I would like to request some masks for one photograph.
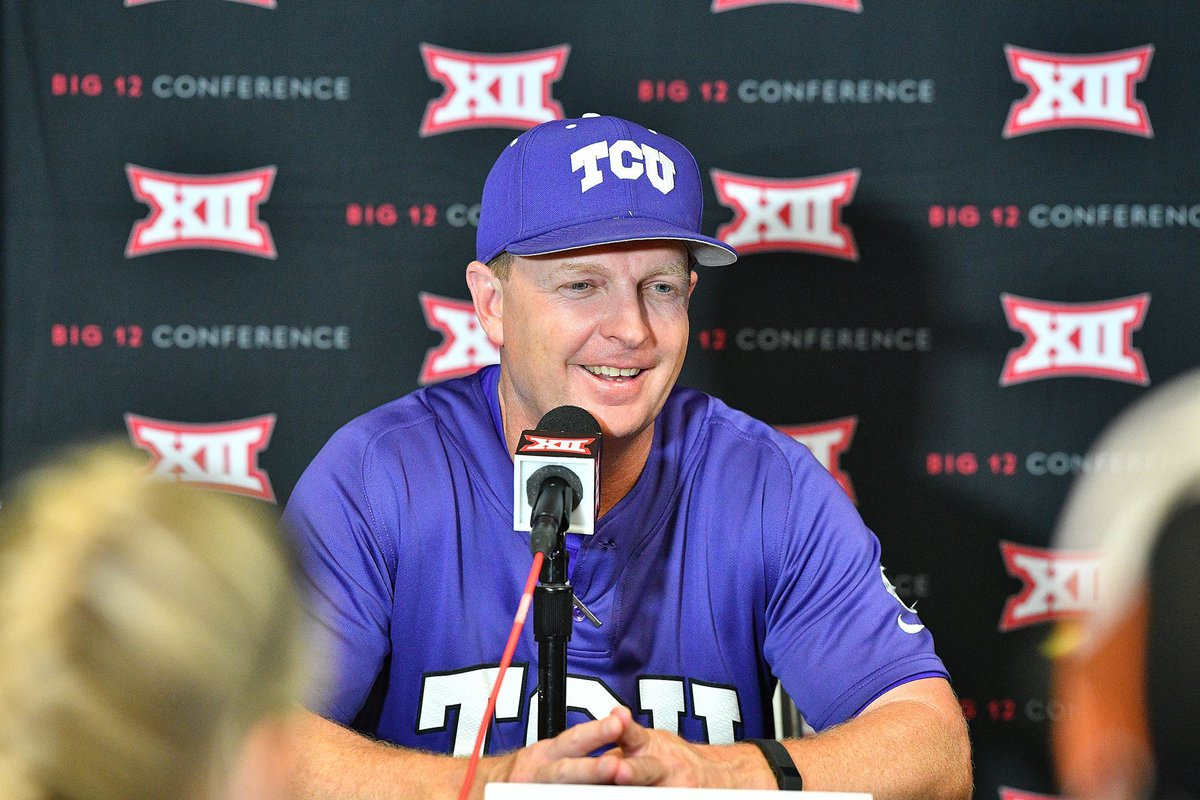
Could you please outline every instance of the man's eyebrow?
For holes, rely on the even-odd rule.
[[[580,274],[595,274],[608,277],[612,272],[600,262],[581,259],[564,261],[554,267],[549,273],[558,276]],[[684,261],[677,260],[663,263],[648,271],[648,276],[677,275],[688,276],[691,271],[690,265]]]

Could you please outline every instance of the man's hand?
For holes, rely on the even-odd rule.
[[[713,788],[749,788],[774,789],[776,785],[771,773],[765,768],[761,754],[753,745],[733,745],[718,747],[693,744],[670,732],[646,728],[632,720],[631,712],[622,706],[612,713],[622,721],[622,731],[617,743],[620,749],[605,757],[618,757],[613,782],[622,785],[644,785]]]
[[[628,709],[620,708],[607,717],[573,726],[552,739],[544,740],[493,759],[484,782],[572,783],[587,784],[611,784],[615,782],[619,761],[617,754],[605,753],[597,759],[588,755],[599,748],[616,743],[632,720]]]

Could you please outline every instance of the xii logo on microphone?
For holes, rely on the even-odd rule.
[[[162,251],[184,249],[211,249],[232,251],[272,259],[276,258],[276,250],[268,226],[258,218],[259,206],[269,197],[276,172],[274,165],[241,172],[213,175],[191,175],[162,172],[127,163],[126,171],[134,197],[152,208],[148,217],[134,224],[124,254],[128,258]]]
[[[1007,573],[1025,584],[1019,593],[1008,598],[999,626],[999,631],[1007,631],[1040,623],[1083,616],[1095,610],[1098,598],[1098,560],[1095,554],[1038,548],[1001,540],[1000,546]]]
[[[421,51],[428,77],[443,84],[447,90],[442,96],[428,102],[419,133],[424,137],[461,129],[496,127],[526,129],[543,122],[564,118],[562,105],[551,97],[551,85],[562,77],[570,47],[566,44],[539,50],[505,54],[492,54],[458,51],[422,43]]]
[[[1044,378],[1073,376],[1094,377],[1144,385],[1150,382],[1142,353],[1132,345],[1132,333],[1141,328],[1150,299],[1148,292],[1131,297],[1095,303],[1056,303],[1003,294],[1001,298],[1009,328],[1025,335],[1024,345],[1009,351],[1000,381],[1003,386]]]
[[[1069,128],[1092,128],[1148,137],[1153,135],[1145,105],[1135,97],[1135,85],[1145,79],[1154,50],[1152,44],[1116,52],[1076,55],[1040,52],[1007,45],[1005,50],[1013,79],[1028,84],[1030,91],[1026,97],[1012,104],[1003,131],[1005,138],[1054,129]]]
[[[517,453],[555,453],[560,455],[590,457],[594,455],[590,445],[596,441],[596,437],[553,437],[536,435],[526,432],[518,449]]]
[[[275,415],[271,414],[235,421],[212,423],[187,423],[159,420],[128,413],[124,418],[133,443],[151,453],[154,458],[147,470],[151,477],[188,483],[274,502],[275,498],[267,473],[258,466],[258,453],[267,447],[274,427]]]
[[[842,221],[842,210],[853,198],[861,171],[856,169],[820,176],[792,179],[777,179],[749,176],[713,169],[711,175],[718,200],[735,212],[734,220],[718,228],[716,235],[743,253],[778,251],[806,252],[854,261],[859,257],[852,232]]]

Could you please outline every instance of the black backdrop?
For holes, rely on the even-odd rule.
[[[1087,555],[1048,550],[1052,526],[1072,477],[1085,469],[1141,470],[1153,452],[1081,457],[1107,421],[1146,390],[1200,362],[1195,342],[1200,191],[1194,3],[1103,0],[735,2],[416,3],[198,0],[4,1],[3,473],[9,475],[54,446],[82,437],[121,434],[148,451],[153,468],[196,483],[284,502],[302,469],[336,427],[381,402],[496,358],[471,328],[462,269],[474,252],[473,216],[488,165],[518,130],[547,115],[599,112],[626,116],[682,140],[694,150],[709,187],[705,230],[741,239],[745,257],[732,268],[703,270],[692,308],[693,339],[682,379],[808,441],[845,484],[882,542],[890,576],[932,629],[970,720],[980,798],[1056,791],[1046,749],[1050,719],[1073,711],[1049,701],[1041,645],[1053,620],[1087,610],[1095,589]]]

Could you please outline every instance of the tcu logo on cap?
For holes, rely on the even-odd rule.
[[[606,141],[593,142],[571,153],[571,172],[582,170],[581,191],[585,192],[604,181],[604,174],[599,167],[599,160],[608,159],[609,171],[616,177],[623,180],[635,180],[645,175],[653,186],[665,195],[674,189],[675,165],[669,157],[647,144],[639,144],[629,140],[616,140],[611,145]]]
[[[273,502],[275,498],[266,472],[258,467],[258,453],[267,447],[275,422],[275,414],[270,414],[237,421],[201,424],[164,421],[127,413],[124,418],[134,445],[150,452],[155,457],[148,469],[151,476],[249,496]]]
[[[1148,137],[1153,135],[1145,105],[1135,98],[1135,84],[1145,79],[1154,48],[1150,45],[1110,53],[1075,55],[1038,52],[1008,45],[1005,50],[1013,79],[1030,86],[1030,94],[1012,105],[1003,130],[1005,138],[1058,128],[1094,128]]]
[[[851,230],[841,220],[842,209],[853,199],[860,173],[858,169],[801,179],[774,179],[742,175],[713,169],[711,175],[719,201],[736,212],[733,221],[719,227],[716,236],[745,254],[772,251],[793,251],[814,253],[854,261],[858,261],[858,253]]]
[[[523,442],[518,449],[518,453],[545,452],[553,452],[576,455],[587,456],[592,455],[592,451],[588,446],[595,441],[595,437],[576,438],[564,437],[551,437],[541,436],[525,433]]]
[[[856,415],[828,421],[803,425],[776,426],[779,431],[806,446],[822,466],[837,480],[852,502],[857,502],[855,492],[849,476],[840,466],[841,455],[849,448],[855,432],[858,420]]]
[[[713,13],[755,5],[764,5],[778,3],[807,4],[855,12],[862,12],[862,0],[713,0],[711,9]]]
[[[422,43],[421,52],[429,78],[442,83],[447,89],[442,96],[428,103],[420,128],[420,136],[427,136],[469,128],[500,127],[526,129],[547,121],[564,118],[562,105],[551,98],[550,85],[561,78],[570,47],[563,45],[539,50],[499,55],[458,51]]]
[[[481,367],[499,362],[499,350],[487,337],[470,302],[446,298],[427,293],[420,293],[419,297],[427,326],[432,330],[441,331],[445,337],[442,344],[426,352],[418,382],[423,385],[473,373]]]
[[[1005,294],[1001,297],[1009,328],[1025,334],[1024,345],[1009,351],[1000,380],[1001,387],[1043,378],[1073,376],[1095,377],[1145,385],[1150,383],[1142,352],[1132,346],[1132,333],[1141,328],[1150,299],[1148,292],[1133,297],[1094,303],[1053,303]]]
[[[127,163],[126,170],[134,198],[151,206],[150,216],[134,224],[124,253],[127,258],[168,250],[187,249],[213,249],[233,251],[273,259],[277,256],[268,226],[258,218],[258,206],[269,197],[276,171],[274,165],[242,172],[214,175],[187,175],[157,171]]]
[[[1095,554],[1038,548],[1001,540],[1000,545],[1007,573],[1025,584],[1019,593],[1008,598],[999,626],[999,631],[1007,631],[1039,623],[1083,616],[1095,610],[1098,598],[1098,560]]]

